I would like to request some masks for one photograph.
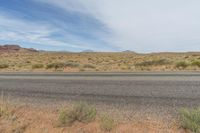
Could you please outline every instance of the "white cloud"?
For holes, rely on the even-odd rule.
[[[90,46],[88,44],[82,43],[81,44],[83,45],[80,45],[80,41],[82,40],[78,40],[77,37],[74,36],[70,34],[64,33],[62,39],[64,40],[57,39],[52,35],[56,33],[62,34],[63,31],[60,30],[53,26],[43,22],[32,22],[27,20],[14,18],[14,17],[4,13],[0,13],[0,41],[9,42],[23,42],[41,45],[52,46],[64,47],[69,48],[72,50],[79,49],[83,49],[88,48],[89,50]],[[71,39],[76,40],[73,44],[73,42],[70,43],[66,41],[68,38]]]
[[[4,14],[0,14],[0,40],[9,41],[22,41],[27,42],[44,45],[50,45],[54,46],[67,45],[63,42],[57,41],[53,39],[52,40],[49,36],[57,30],[45,24],[37,23],[35,23],[28,21],[18,19],[14,19],[9,16],[7,16]]]
[[[113,45],[121,48],[122,49],[129,49],[141,52],[160,51],[181,51],[200,50],[200,22],[200,15],[199,17],[200,9],[200,2],[196,0],[189,1],[187,0],[176,0],[178,1],[170,0],[166,1],[156,0],[142,0],[138,1],[134,0],[77,0],[62,0],[58,1],[52,0],[48,0],[45,2],[51,3],[60,7],[68,11],[74,11],[84,13],[92,16],[96,18],[110,28],[113,34],[111,38],[106,41],[110,42]]]

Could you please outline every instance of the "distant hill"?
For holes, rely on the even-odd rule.
[[[138,54],[135,52],[130,50],[121,51],[124,53],[131,53]]]
[[[85,51],[81,51],[84,52],[95,52],[92,50],[83,50]]]
[[[10,52],[8,53],[13,52],[38,52],[38,51],[32,48],[23,48],[18,45],[14,44],[6,44],[4,45],[0,45],[0,52]]]

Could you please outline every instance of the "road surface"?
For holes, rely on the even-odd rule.
[[[195,73],[189,72],[191,73],[67,73],[69,74],[63,73],[0,73],[0,90],[2,97],[12,97],[16,99],[27,99],[27,98],[39,101],[48,100],[59,101],[63,101],[76,100],[80,101],[84,100],[92,102],[115,103],[124,105],[127,104],[133,104],[137,106],[153,106],[174,107],[180,107],[191,106],[195,107],[200,105],[200,73]]]

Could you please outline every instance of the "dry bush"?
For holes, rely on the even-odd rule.
[[[64,68],[65,67],[65,63],[59,62],[55,62],[57,63],[53,63],[47,64],[46,69],[55,69]]]
[[[188,129],[195,133],[200,133],[200,108],[196,108],[198,109],[192,109],[190,110],[186,109],[182,109],[180,110],[180,114],[181,126],[186,129]]]
[[[4,69],[9,67],[9,65],[4,63],[1,63],[0,65],[0,69]]]
[[[159,60],[145,61],[141,62],[136,64],[136,66],[149,66],[156,65],[154,66],[159,65],[166,65],[171,63],[167,60],[165,59],[159,59]]]
[[[69,125],[73,124],[73,122],[77,121],[85,123],[88,123],[94,120],[95,120],[96,116],[96,109],[92,106],[89,105],[85,103],[78,103],[74,105],[72,109],[66,110],[68,109],[65,109],[60,112],[58,120],[59,126],[62,126]]]
[[[102,130],[106,131],[110,131],[114,128],[115,124],[115,123],[114,119],[107,115],[103,115],[102,117],[101,115],[100,122],[100,126]]]
[[[87,68],[91,68],[92,69],[97,68],[93,65],[89,64],[86,64],[82,67]]]
[[[33,64],[32,67],[32,69],[39,69],[44,67],[44,65],[42,64]]]
[[[79,63],[71,62],[66,62],[65,65],[65,67],[69,67],[74,68],[79,67],[81,65]]]
[[[184,61],[179,61],[181,62],[176,63],[176,67],[178,68],[182,68],[183,69],[189,66],[189,64],[188,63]]]
[[[200,67],[200,61],[196,61],[198,60],[194,61],[190,64],[193,66],[197,66]]]

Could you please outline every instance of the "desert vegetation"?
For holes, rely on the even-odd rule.
[[[104,72],[117,72],[115,71],[124,72],[150,71],[181,71],[200,70],[200,53],[167,53],[145,54],[138,54],[130,52],[126,53],[127,52],[111,53],[98,53],[93,52],[89,53],[78,53],[46,52],[21,52],[19,53],[0,53],[1,58],[0,59],[0,71],[44,71],[51,72],[55,71],[68,72],[78,72],[82,71],[87,72],[95,71]]]
[[[180,114],[181,126],[185,129],[187,129],[195,133],[200,133],[200,108],[196,108],[198,109],[182,109],[180,110]]]
[[[168,127],[166,123],[158,120],[157,122],[149,120],[142,120],[142,119],[138,121],[134,120],[123,121],[111,115],[106,112],[102,113],[94,106],[86,103],[79,102],[69,105],[64,106],[57,108],[40,107],[28,105],[16,105],[6,103],[0,104],[0,132],[3,133],[44,133],[63,133],[67,132],[72,133],[95,133],[93,132],[102,133],[106,133],[111,132],[109,133],[124,132],[147,132],[151,133],[158,132],[165,132],[176,133],[178,132],[183,133],[187,133],[187,131],[179,128],[179,126]],[[191,127],[190,123],[195,122],[196,125],[199,121],[192,118],[197,115],[199,116],[199,112],[188,112],[184,113],[180,116],[184,116],[181,122],[183,128],[187,128]],[[199,128],[194,125],[195,128],[190,131],[197,132]],[[184,125],[186,121],[187,125]]]
[[[112,130],[115,126],[115,120],[108,115],[105,114],[101,116],[100,119],[100,126],[102,130],[107,131],[107,132],[112,131]]]
[[[96,109],[92,106],[89,105],[85,103],[76,103],[78,104],[74,105],[72,109],[64,109],[64,110],[62,109],[59,115],[58,124],[60,126],[71,125],[76,121],[84,123],[88,123],[94,121],[96,117]]]
[[[4,69],[10,67],[8,66],[10,65],[6,64],[2,63],[4,64],[0,64],[0,69]]]

